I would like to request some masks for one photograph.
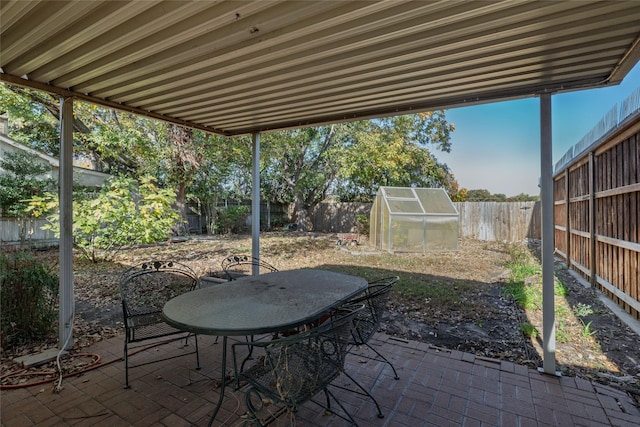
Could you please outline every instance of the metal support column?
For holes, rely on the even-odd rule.
[[[554,283],[554,209],[553,186],[552,139],[551,110],[551,94],[541,94],[540,101],[541,165],[542,248],[543,309],[543,364],[542,371],[547,374],[557,375],[555,361],[555,350],[556,345],[555,338]]]
[[[60,268],[59,281],[59,345],[61,350],[71,349],[73,343],[72,333],[74,312],[73,269],[73,234],[72,230],[73,222],[72,210],[73,188],[73,98],[62,98],[61,102],[60,115],[60,157],[59,180],[60,228],[59,259]]]
[[[252,243],[252,256],[258,260],[260,257],[260,249],[259,245],[260,233],[260,133],[256,133],[252,135],[252,207],[251,211]],[[259,266],[255,263],[252,267],[252,275],[259,275]]]

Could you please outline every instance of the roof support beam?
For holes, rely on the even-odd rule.
[[[542,237],[542,268],[543,290],[543,366],[541,371],[547,374],[557,375],[555,364],[555,346],[554,275],[554,214],[552,146],[551,93],[545,93],[540,96],[540,123],[541,183]]]
[[[230,137],[230,133],[218,129],[160,114],[124,104],[95,97],[88,94],[81,93],[28,79],[0,72],[0,81],[44,91],[64,97],[75,98],[79,100],[110,108],[135,114],[199,130],[209,133],[219,134]]]

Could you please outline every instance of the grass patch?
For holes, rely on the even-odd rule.
[[[519,324],[519,328],[527,338],[534,338],[540,335],[539,334],[539,333],[535,326],[527,322],[524,322]]]
[[[512,296],[521,308],[528,310],[537,310],[542,309],[543,299],[542,274],[542,267],[538,262],[527,250],[520,247],[513,247],[510,252],[511,260],[506,264],[510,271],[510,276],[505,288],[505,293]],[[566,296],[569,291],[566,285],[554,277],[554,294],[557,296]]]

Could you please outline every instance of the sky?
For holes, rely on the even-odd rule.
[[[456,127],[451,138],[452,148],[450,153],[434,152],[439,161],[446,163],[456,178],[461,189],[485,189],[492,193],[513,196],[521,193],[539,195],[540,157],[540,98],[528,98],[518,100],[456,108],[446,110],[446,119]],[[640,61],[626,76],[621,84],[609,87],[556,94],[551,96],[553,160],[554,165],[564,154],[584,136],[617,104],[622,103],[640,84]]]

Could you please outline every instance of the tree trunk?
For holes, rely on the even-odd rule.
[[[309,214],[307,209],[300,197],[296,196],[294,204],[295,208],[295,213],[297,220],[297,231],[311,231],[313,228]]]

